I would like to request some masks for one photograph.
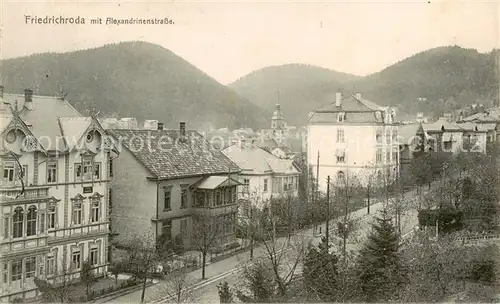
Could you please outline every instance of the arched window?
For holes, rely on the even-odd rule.
[[[377,173],[377,178],[379,182],[382,180],[382,174],[380,170],[378,170]]]
[[[337,177],[339,181],[343,181],[343,180],[345,176],[344,172],[343,171],[339,171],[337,174]]]
[[[36,235],[37,231],[37,210],[36,206],[33,206],[33,205],[28,208],[27,223],[27,236],[31,236]]]
[[[23,236],[23,208],[21,207],[17,207],[16,209],[15,207],[13,218],[13,238],[18,238]]]

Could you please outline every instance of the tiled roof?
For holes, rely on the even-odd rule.
[[[384,108],[369,100],[352,95],[342,99],[339,107],[334,102],[321,108],[320,108],[313,112],[309,120],[310,123],[316,123],[337,122],[337,113],[344,112],[346,114],[345,122],[383,122],[381,117],[376,117],[375,112],[380,111],[384,112]]]
[[[48,96],[43,96],[33,95],[31,110],[25,108],[25,99],[24,94],[4,94],[4,102],[8,103],[14,108],[17,104],[17,109],[21,111],[17,114],[25,122],[36,138],[41,139],[40,142],[45,149],[53,150],[54,142],[61,151],[67,149],[62,139],[62,132],[60,127],[58,118],[62,117],[81,116],[81,114],[66,101],[56,97]]]
[[[144,166],[156,177],[160,179],[171,179],[191,176],[215,174],[225,174],[239,172],[240,170],[238,166],[228,158],[219,150],[211,148],[209,142],[196,131],[186,131],[186,137],[183,142],[180,138],[180,132],[177,130],[110,130],[109,132],[117,139],[121,145],[120,150],[123,146],[132,153],[140,163]]]
[[[268,159],[267,162],[271,168],[274,174],[275,173],[281,174],[294,173],[300,173],[300,171],[296,168],[293,160],[283,159],[273,158],[275,159]]]

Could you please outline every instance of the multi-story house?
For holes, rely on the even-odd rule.
[[[238,190],[238,195],[240,199],[249,199],[258,207],[262,207],[271,197],[276,198],[288,197],[289,196],[296,197],[298,193],[300,169],[295,164],[293,160],[286,159],[282,159],[263,149],[251,144],[244,144],[230,146],[222,151],[225,155],[239,166],[242,170],[239,175],[241,185]]]
[[[114,130],[110,131],[118,142],[121,150],[120,156],[114,165],[113,192],[113,210],[111,218],[112,231],[117,234],[114,238],[116,245],[126,245],[129,240],[138,237],[149,238],[154,243],[163,233],[169,240],[181,236],[185,248],[194,247],[195,236],[193,231],[197,225],[195,215],[203,214],[212,219],[221,226],[215,247],[221,247],[236,241],[235,232],[235,224],[237,209],[236,189],[238,184],[237,175],[240,170],[236,165],[217,149],[213,149],[208,141],[195,131],[186,131],[184,122],[178,130]]]
[[[97,275],[103,275],[107,269],[108,230],[108,187],[110,178],[108,167],[113,156],[111,142],[106,139],[105,132],[94,117],[82,117],[64,98],[41,96],[34,96],[32,90],[25,90],[25,94],[3,94],[3,87],[0,87],[2,122],[0,131],[2,179],[0,190],[1,223],[0,236],[0,282],[1,300],[9,302],[16,298],[29,298],[37,294],[34,278],[39,277],[52,281],[77,278],[83,262],[88,260]]]
[[[418,134],[423,136],[424,141],[426,144],[425,150],[429,151],[438,152],[436,153],[455,154],[463,150],[463,134],[464,130],[456,123],[448,121],[444,119],[440,119],[433,123],[422,124],[422,128],[419,130]]]
[[[334,182],[348,174],[357,178],[361,183],[372,180],[371,176],[375,176],[380,179],[387,175],[393,178],[397,175],[399,162],[398,135],[398,126],[394,121],[394,113],[390,108],[380,106],[363,98],[360,93],[343,98],[341,93],[337,93],[334,102],[319,109],[309,114],[307,145],[307,155],[309,170],[318,179],[319,191],[326,192],[327,176]]]

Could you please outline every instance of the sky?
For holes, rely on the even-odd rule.
[[[319,1],[315,2],[281,1],[103,1],[14,1],[2,0],[0,4],[1,39],[0,55],[3,59],[45,52],[65,52],[99,46],[114,42],[140,40],[158,44],[174,52],[223,84],[227,84],[255,70],[268,66],[292,63],[304,63],[362,76],[373,73],[414,54],[437,46],[454,45],[476,49],[481,52],[488,52],[499,45],[499,1],[374,1]],[[173,20],[174,24],[140,25],[102,25],[90,24],[90,18],[108,18],[166,18]],[[26,16],[41,17],[54,16],[85,18],[85,24],[36,24],[26,23]]]

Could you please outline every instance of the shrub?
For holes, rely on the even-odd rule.
[[[21,298],[17,297],[17,298],[12,299],[11,303],[24,303],[24,300]]]

